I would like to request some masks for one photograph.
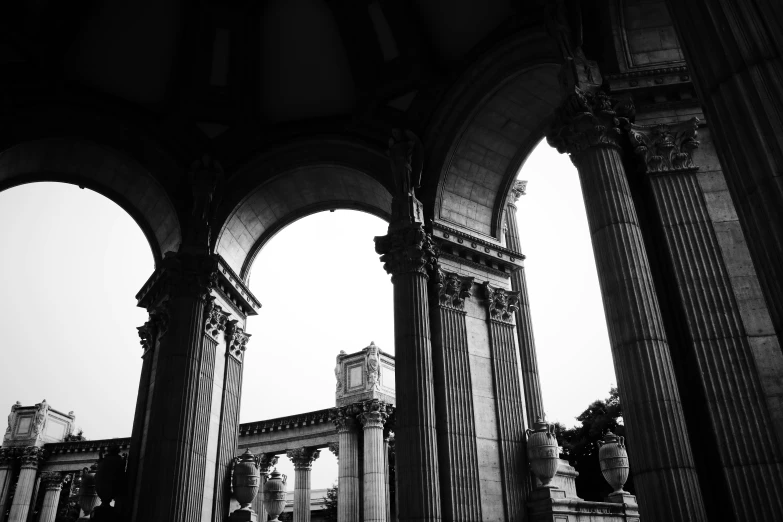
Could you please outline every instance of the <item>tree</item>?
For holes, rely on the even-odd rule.
[[[334,485],[326,490],[326,496],[323,498],[324,502],[323,509],[325,510],[324,519],[328,522],[337,522],[338,488],[337,484],[332,484]]]
[[[617,388],[612,387],[606,400],[596,400],[575,419],[582,424],[568,429],[560,423],[555,423],[555,431],[559,445],[563,448],[561,458],[566,459],[580,473],[576,480],[577,494],[585,500],[604,501],[611,490],[602,475],[598,458],[599,450],[598,441],[603,439],[604,435],[610,431],[620,436],[625,436],[625,429],[622,423],[622,408]],[[633,493],[632,476],[623,488]]]

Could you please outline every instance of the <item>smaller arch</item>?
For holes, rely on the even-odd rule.
[[[364,211],[389,221],[391,216],[392,195],[378,180],[358,170],[343,166],[318,165],[296,168],[258,187],[240,202],[231,213],[220,231],[215,250],[243,280],[247,281],[253,260],[264,244],[287,225],[306,216],[323,210],[348,209]]]
[[[156,266],[166,252],[177,250],[181,241],[181,230],[176,211],[166,192],[142,165],[116,150],[87,140],[68,138],[51,138],[15,144],[0,153],[0,191],[16,186],[34,182],[63,182],[94,190],[116,203],[134,219],[145,235],[150,245]]]

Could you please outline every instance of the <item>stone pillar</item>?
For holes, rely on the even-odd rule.
[[[21,467],[8,519],[9,522],[27,522],[28,512],[29,512],[33,494],[35,488],[39,462],[44,458],[44,452],[43,448],[33,446],[24,448],[20,456]]]
[[[359,509],[361,492],[359,472],[358,436],[356,416],[360,411],[357,405],[350,405],[334,410],[333,420],[338,432],[338,445],[339,449],[338,472],[338,520],[348,522],[360,522],[360,513]]]
[[[39,522],[54,522],[56,515],[63,483],[63,477],[61,473],[57,472],[44,472],[41,477],[41,484],[45,491],[43,501],[39,518]]]
[[[387,522],[391,522],[390,501],[390,487],[389,452],[389,440],[390,434],[388,429],[384,429],[383,442],[383,448],[384,460],[383,467],[384,471],[385,509],[385,519]]]
[[[13,478],[13,462],[16,456],[16,450],[11,448],[4,448],[0,447],[0,522],[4,522],[4,515],[6,511],[6,504],[8,500],[10,490],[11,482]]]
[[[377,400],[370,400],[363,403],[363,411],[359,416],[363,428],[364,450],[363,486],[364,500],[362,521],[367,522],[386,522],[386,514],[385,473],[384,468],[385,458],[383,454],[384,445],[383,440],[384,425],[388,417],[385,403]]]
[[[263,503],[263,488],[268,479],[273,467],[277,464],[278,460],[277,456],[273,454],[259,454],[259,464],[260,478],[259,491],[253,503],[253,509],[257,516],[259,522],[267,522],[268,514]]]
[[[516,333],[518,342],[526,411],[527,426],[532,426],[539,417],[543,418],[545,414],[539,379],[537,361],[526,281],[525,268],[511,273],[511,284],[512,290],[519,293],[519,301],[518,308],[515,314],[516,320]],[[506,205],[506,215],[507,227],[505,236],[507,248],[518,253],[522,253],[517,217],[517,210],[516,203],[525,192],[526,181],[516,181],[513,186]]]
[[[667,4],[704,112],[709,123],[726,178],[778,337],[783,340],[783,253],[783,40],[783,4],[776,1],[748,0],[695,0],[691,1],[667,0]]]
[[[433,273],[430,295],[433,327],[433,354],[437,412],[441,421],[438,428],[439,465],[443,516],[445,520],[481,520],[480,488],[475,485],[479,475],[473,398],[466,321],[465,300],[470,297],[474,278],[447,272],[438,265]]]
[[[726,267],[690,154],[699,144],[696,140],[698,120],[694,119],[676,124],[628,127],[631,140],[640,159],[640,173],[653,198],[663,237],[661,249],[667,251],[676,285],[671,285],[687,334],[682,341],[691,353],[692,364],[688,368],[690,385],[697,390],[700,406],[708,414],[700,422],[705,428],[704,443],[709,449],[711,485],[727,497],[720,500],[731,504],[722,509],[732,509],[737,520],[783,520],[783,453],[774,427],[783,425],[783,411],[778,407],[780,390],[777,382],[761,379],[758,369],[765,366],[783,368],[783,356],[779,350],[765,350],[764,356],[754,356]],[[706,470],[697,458],[703,477]],[[671,163],[669,157],[680,158],[676,164]],[[724,487],[715,487],[722,482]]]
[[[519,293],[496,288],[485,282],[484,286],[489,334],[489,341],[492,359],[492,368],[495,405],[497,413],[499,452],[504,480],[504,499],[506,515],[506,520],[522,520],[525,512],[525,498],[527,490],[527,474],[525,450],[525,415],[524,400],[519,382],[519,375],[515,340],[514,317],[519,305]]]
[[[683,521],[704,521],[706,516],[666,336],[638,219],[620,156],[618,111],[621,107],[601,92],[587,93],[576,88],[557,112],[555,121],[547,137],[549,143],[563,153],[569,153],[579,172],[609,331],[609,335],[627,431],[631,466],[643,515],[652,520]]]
[[[305,447],[287,451],[288,458],[294,463],[295,473],[295,485],[293,511],[293,522],[309,522],[311,518],[311,476],[312,464],[320,456],[320,450]]]

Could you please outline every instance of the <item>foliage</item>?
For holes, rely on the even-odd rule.
[[[599,450],[598,442],[609,430],[620,436],[625,436],[625,429],[622,423],[622,408],[617,388],[612,387],[607,398],[603,400],[596,400],[575,419],[582,424],[569,429],[559,423],[555,423],[555,431],[559,445],[563,448],[561,458],[566,459],[580,473],[576,480],[577,494],[585,500],[596,501],[604,501],[611,490],[602,475],[598,458]],[[631,476],[623,489],[633,493],[632,477]]]
[[[325,510],[324,519],[328,522],[337,522],[338,485],[336,483],[331,488],[326,489],[326,495],[323,499],[324,503],[323,509]]]
[[[72,442],[83,441],[87,440],[81,427],[75,435],[72,431],[66,434],[63,440],[65,442]]]

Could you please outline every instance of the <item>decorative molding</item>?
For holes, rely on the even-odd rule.
[[[510,291],[500,288],[493,287],[487,281],[483,285],[486,291],[487,305],[489,313],[489,317],[493,320],[509,323],[513,323],[513,319],[515,312],[519,309],[520,291]]]
[[[507,199],[507,204],[514,204],[522,197],[520,196],[526,195],[527,180],[516,180],[512,186],[509,192]]]
[[[226,327],[226,336],[227,352],[236,358],[241,361],[244,352],[249,341],[251,335],[244,332],[242,328],[238,326],[238,320],[230,320]]]
[[[139,306],[150,310],[167,296],[174,296],[195,298],[207,301],[212,290],[218,283],[220,259],[218,255],[201,255],[182,252],[168,252],[157,269],[137,294],[136,298]]]
[[[364,401],[361,405],[362,412],[358,414],[358,418],[365,429],[372,428],[383,428],[385,423],[388,418],[391,411],[391,405],[373,398],[372,400]]]
[[[272,468],[277,465],[279,458],[278,456],[274,454],[265,453],[257,455],[257,464],[262,475],[263,474],[269,474]]]
[[[465,300],[472,296],[471,289],[475,277],[461,276],[456,273],[443,271],[438,264],[433,271],[433,281],[437,291],[439,305],[446,308],[463,311]]]
[[[44,460],[48,456],[48,452],[44,448],[36,446],[30,446],[22,449],[19,454],[19,458],[22,467],[36,468],[40,462]]]
[[[438,250],[438,257],[452,260],[508,279],[511,274],[523,267],[524,255],[497,244],[482,240],[463,232],[444,225],[440,222],[434,222],[433,227],[433,232],[432,236]]]
[[[122,438],[120,439],[112,439],[90,440],[55,443],[50,443],[43,446],[52,454],[79,453],[100,453],[113,446],[117,446],[122,450],[128,450],[130,447],[130,438]]]
[[[330,419],[334,424],[338,432],[352,431],[357,427],[356,416],[362,411],[361,404],[352,404],[346,406],[330,410]]]
[[[699,169],[692,160],[692,151],[698,147],[700,143],[697,139],[697,129],[700,122],[698,118],[694,117],[687,121],[673,124],[659,124],[648,126],[627,123],[626,129],[635,153],[641,161],[641,170],[649,174],[688,171]]]
[[[666,67],[631,71],[606,75],[606,78],[610,80],[621,79],[635,78],[647,76],[656,76],[683,73],[687,75],[688,71],[688,67],[684,66]],[[686,78],[685,81],[690,79]]]
[[[228,323],[229,314],[223,311],[222,307],[215,303],[216,298],[210,295],[204,312],[205,322],[205,332],[213,337],[213,338],[218,339],[219,333],[226,330],[226,327]]]
[[[619,101],[602,91],[588,92],[574,86],[574,91],[567,97],[565,102],[556,110],[554,122],[547,133],[547,142],[561,153],[576,155],[591,147],[620,147],[621,127],[633,118],[635,109],[629,97]]]
[[[240,436],[245,436],[252,435],[256,433],[264,433],[268,431],[277,431],[287,429],[297,428],[301,426],[312,425],[330,422],[333,409],[330,408],[296,415],[271,419],[250,423],[240,424],[239,429]]]
[[[19,456],[20,450],[19,448],[12,448],[0,447],[0,466],[5,467],[11,466],[14,460]]]
[[[41,482],[44,488],[48,490],[58,490],[62,488],[62,486],[66,479],[61,472],[41,472]]]
[[[296,470],[311,470],[313,462],[320,456],[320,450],[306,447],[292,449],[286,451],[286,455],[293,463]]]
[[[402,226],[396,230],[390,231],[387,235],[375,237],[376,251],[384,265],[384,269],[393,276],[410,273],[418,273],[427,277],[427,273],[437,261],[437,250],[430,234],[425,231],[422,225],[415,223]]]

